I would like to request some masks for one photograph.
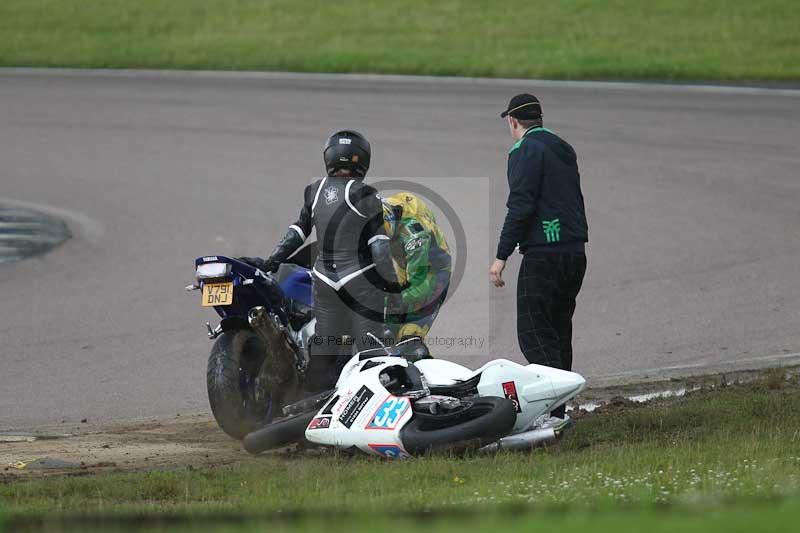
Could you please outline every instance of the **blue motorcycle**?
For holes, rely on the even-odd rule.
[[[297,399],[309,359],[308,346],[314,332],[315,321],[312,304],[312,281],[310,267],[317,252],[313,244],[300,250],[274,274],[264,272],[234,258],[222,256],[207,256],[196,259],[196,283],[185,287],[189,291],[200,290],[202,307],[213,307],[221,319],[216,328],[207,322],[208,335],[214,342],[208,361],[207,372],[207,386],[210,405],[217,423],[226,434],[240,441],[249,433],[270,423],[275,415],[280,416],[282,407]]]

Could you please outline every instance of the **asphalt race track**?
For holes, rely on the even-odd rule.
[[[374,144],[373,177],[413,177],[440,193],[457,213],[466,236],[464,276],[432,332],[444,339],[440,354],[475,364],[496,356],[522,361],[515,337],[515,278],[520,256],[512,257],[504,290],[489,289],[487,275],[505,202],[505,157],[511,138],[498,114],[515,92],[532,91],[543,101],[546,124],[572,142],[579,156],[590,227],[589,268],[575,318],[575,368],[588,376],[693,363],[710,363],[800,351],[800,91],[597,84],[261,75],[116,74],[6,71],[0,74],[0,204],[37,208],[66,219],[74,237],[44,256],[0,267],[0,429],[62,420],[126,418],[207,410],[204,379],[209,346],[204,324],[214,313],[200,308],[198,295],[182,291],[192,280],[194,257],[211,254],[266,254],[298,212],[303,185],[320,172],[322,141],[335,129],[350,127],[364,132]]]

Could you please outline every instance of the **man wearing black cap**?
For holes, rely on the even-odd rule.
[[[513,97],[501,117],[506,118],[515,143],[509,151],[507,176],[509,185],[508,209],[502,229],[495,259],[489,272],[491,282],[498,288],[505,285],[502,275],[507,259],[518,245],[524,257],[520,268],[517,289],[517,331],[520,348],[529,362],[568,370],[572,368],[572,318],[586,267],[585,244],[588,240],[588,231],[575,151],[570,145],[543,125],[541,104],[534,95],[521,94]],[[552,412],[549,424],[556,426],[566,425],[568,421],[563,406]]]

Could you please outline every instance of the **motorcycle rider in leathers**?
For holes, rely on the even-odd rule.
[[[383,199],[385,229],[390,237],[390,247],[399,283],[402,287],[399,312],[397,317],[398,329],[395,335],[401,341],[410,337],[420,337],[424,341],[446,297],[450,282],[452,267],[450,250],[444,234],[437,224],[432,210],[415,194],[408,192],[400,192]]]
[[[316,318],[315,335],[309,346],[310,357],[305,386],[307,392],[326,390],[333,385],[341,367],[353,353],[353,344],[358,351],[375,348],[383,331],[387,290],[397,292],[397,281],[391,258],[389,239],[385,232],[382,205],[375,189],[362,182],[370,166],[371,150],[369,142],[359,132],[344,130],[333,134],[325,144],[323,153],[327,176],[312,183],[305,188],[303,205],[297,220],[288,230],[267,259],[254,257],[240,259],[262,270],[273,272],[305,243],[313,228],[317,230],[318,254],[313,269],[313,298]]]

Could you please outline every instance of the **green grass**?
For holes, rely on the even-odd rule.
[[[463,528],[487,514],[512,523],[544,520],[548,524],[564,523],[567,532],[598,520],[623,531],[652,526],[654,531],[667,531],[666,523],[681,530],[683,522],[701,515],[713,529],[753,523],[749,511],[777,526],[800,518],[800,397],[798,384],[769,377],[754,385],[739,385],[693,394],[685,398],[642,406],[620,406],[580,419],[575,430],[556,446],[527,453],[457,457],[442,455],[396,462],[330,454],[304,454],[244,458],[238,465],[206,471],[191,470],[53,478],[0,485],[0,520],[58,520],[77,517],[143,519],[147,522],[190,518],[218,526],[237,516],[232,526],[245,529],[269,522],[298,515],[311,529],[329,527],[327,516],[349,517],[374,531],[376,522],[396,527],[402,513],[444,515],[440,530],[449,531],[447,524],[464,515],[474,516]],[[680,511],[664,518],[666,508]]]
[[[619,533],[729,533],[733,532],[784,533],[791,530],[800,518],[800,499],[777,502],[754,502],[710,508],[582,510],[559,509],[543,510],[526,510],[506,508],[477,513],[465,512],[442,515],[403,514],[403,508],[393,507],[381,516],[357,516],[332,513],[325,515],[285,517],[277,516],[189,516],[167,515],[152,517],[135,515],[47,520],[19,520],[7,523],[9,530],[30,529],[50,531],[126,531],[132,529],[151,531],[188,532],[209,531],[222,532],[303,531],[314,532],[405,533],[419,531],[434,533],[516,532],[537,531],[565,533],[582,533],[604,531]]]
[[[735,0],[575,0],[556,2],[525,0],[488,1],[418,0],[334,2],[279,0],[3,0],[0,4],[0,65],[129,68],[160,68],[353,72],[578,79],[587,78],[706,80],[799,80],[800,72],[800,4],[795,0],[762,0],[754,3]]]

